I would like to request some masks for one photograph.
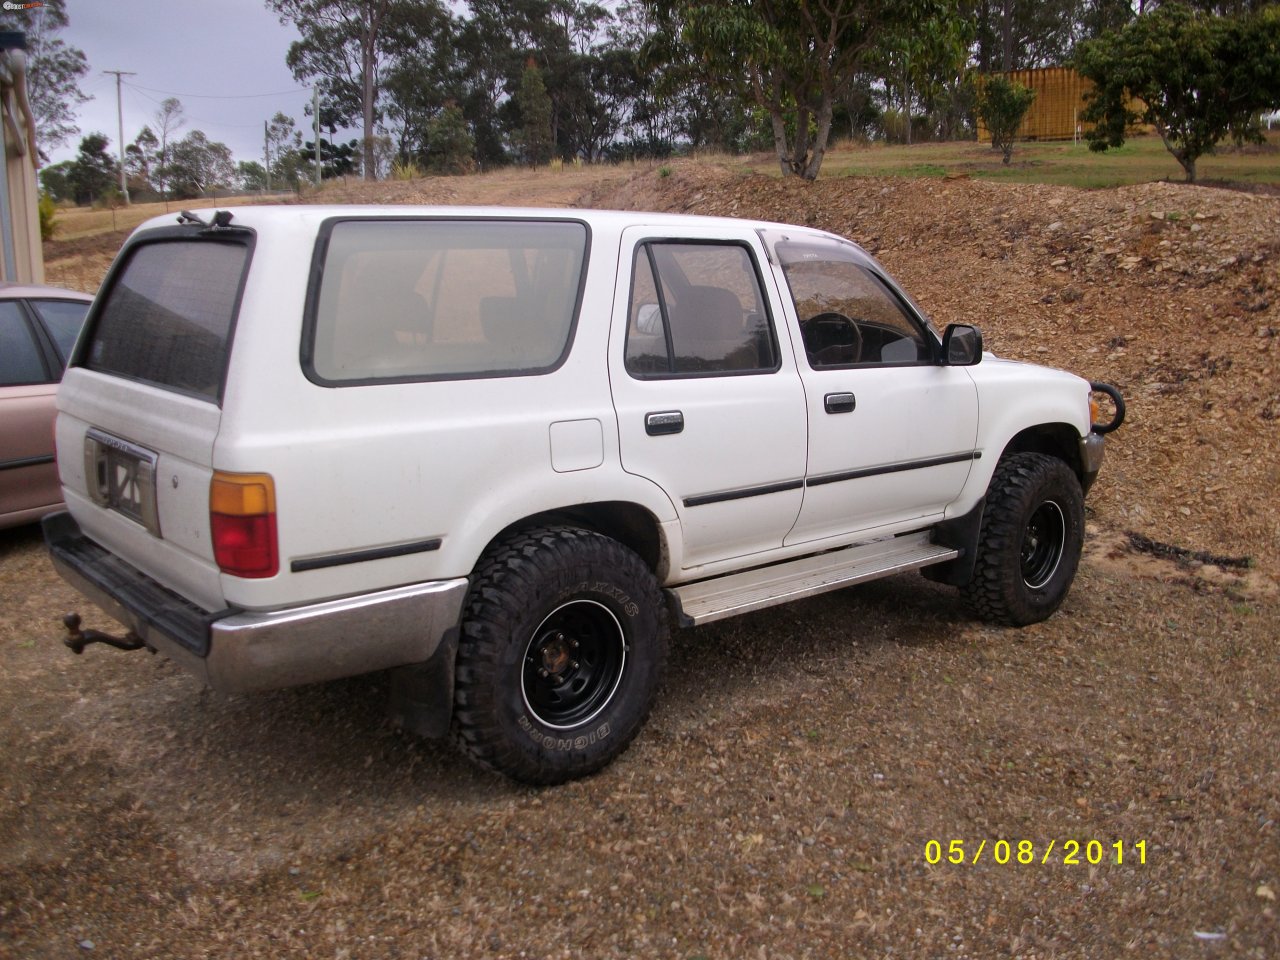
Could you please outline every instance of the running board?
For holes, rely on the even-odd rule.
[[[857,545],[764,567],[671,588],[670,593],[675,596],[680,623],[685,626],[702,624],[952,559],[960,555],[958,550],[932,543],[930,530],[921,533]]]

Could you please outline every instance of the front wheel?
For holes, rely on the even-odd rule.
[[[656,579],[634,552],[606,536],[576,528],[544,528],[522,532],[496,545],[477,567],[465,610],[457,660],[454,727],[456,741],[478,763],[523,782],[546,785],[576,779],[603,768],[630,744],[650,712],[666,655],[668,639],[665,609]]]
[[[967,601],[982,619],[1020,627],[1047,619],[1065,601],[1077,569],[1083,543],[1084,512],[1082,487],[1074,473],[1061,459],[1042,454],[1020,453],[1001,459],[988,491],[973,578],[963,589]]]

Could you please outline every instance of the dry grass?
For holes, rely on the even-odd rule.
[[[1005,182],[1049,184],[1094,189],[1136,184],[1160,180],[1183,181],[1183,171],[1156,136],[1140,136],[1129,139],[1123,147],[1100,153],[1091,152],[1083,141],[1077,144],[1070,142],[1025,142],[1016,144],[1012,163],[1005,167],[998,151],[976,142],[926,143],[909,146],[901,145],[837,143],[826,155],[821,173],[824,178],[851,176],[920,177],[968,176]],[[1270,134],[1267,146],[1236,148],[1226,144],[1215,154],[1201,158],[1197,170],[1201,180],[1211,182],[1239,182],[1280,189],[1280,131]],[[777,163],[767,156],[746,162],[730,157],[725,162],[773,176],[778,174]]]
[[[127,233],[148,219],[171,213],[175,215],[182,210],[234,206],[264,202],[264,198],[255,196],[237,196],[228,198],[142,203],[107,209],[99,209],[88,207],[60,207],[57,212],[55,234],[57,240],[75,240],[107,233]],[[293,194],[266,197],[267,202],[277,202],[281,196],[289,197]]]

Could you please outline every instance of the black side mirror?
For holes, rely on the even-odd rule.
[[[975,365],[980,362],[983,352],[983,340],[981,332],[977,326],[963,324],[951,324],[946,328],[942,343],[942,361],[945,366],[964,366]]]

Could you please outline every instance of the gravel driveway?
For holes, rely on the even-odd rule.
[[[1065,609],[1047,623],[1016,632],[972,622],[952,592],[910,575],[681,633],[658,710],[637,743],[619,762],[589,781],[538,792],[475,771],[446,746],[409,740],[384,724],[379,677],[245,698],[211,694],[160,658],[92,648],[78,659],[58,643],[56,616],[78,602],[50,570],[33,529],[0,533],[0,847],[0,955],[25,958],[464,957],[627,957],[1066,956],[1271,957],[1280,949],[1274,895],[1280,888],[1280,793],[1275,752],[1280,611],[1274,599],[1241,600],[1167,566],[1160,577],[1093,550]],[[964,865],[946,862],[952,840],[963,841]]]

